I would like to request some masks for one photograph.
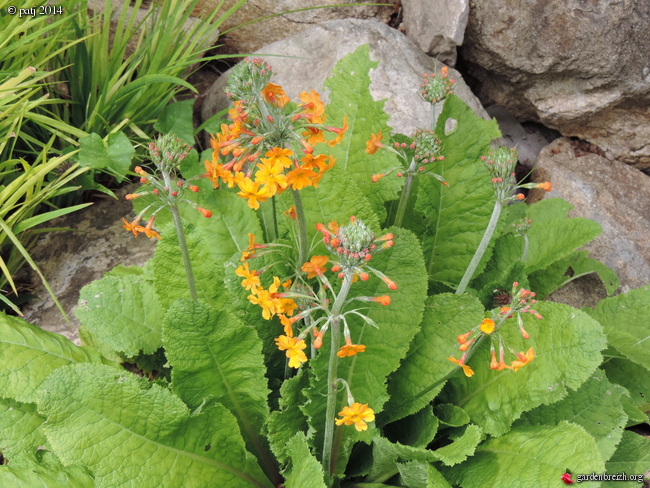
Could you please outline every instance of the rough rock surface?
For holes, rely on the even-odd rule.
[[[369,44],[371,59],[380,61],[379,66],[370,72],[372,96],[377,100],[387,99],[384,109],[390,115],[389,126],[400,132],[409,133],[418,128],[428,127],[430,122],[430,105],[419,97],[418,88],[424,72],[433,72],[436,61],[426,55],[411,41],[397,31],[378,21],[368,20],[348,19],[324,22],[292,37],[267,45],[260,49],[261,54],[282,54],[292,57],[280,58],[266,58],[273,68],[274,76],[271,81],[281,84],[290,98],[297,98],[299,92],[314,89],[321,93],[323,100],[328,100],[328,94],[322,91],[323,83],[330,74],[336,62],[362,45]],[[224,93],[227,76],[222,76],[211,88],[204,102],[202,115],[204,120],[229,105]],[[489,118],[482,106],[455,70],[450,69],[449,76],[456,80],[454,92],[467,103],[480,117]],[[438,63],[438,72],[442,66]]]
[[[469,15],[469,0],[402,0],[403,14],[403,25],[406,35],[428,55],[436,57],[449,66],[454,66],[457,58],[457,47],[462,45]]]
[[[50,223],[52,227],[66,227],[74,230],[44,234],[31,252],[69,318],[71,325],[67,324],[50,296],[37,277],[33,273],[31,277],[36,286],[35,297],[23,307],[24,319],[47,330],[61,334],[77,343],[79,322],[73,314],[78,302],[80,289],[87,284],[102,277],[104,273],[119,265],[143,265],[153,254],[155,242],[142,236],[136,239],[133,235],[122,228],[122,216],[128,220],[133,219],[132,204],[124,199],[124,195],[134,190],[132,185],[117,192],[118,201],[108,197],[81,211],[58,219]]]
[[[592,1],[576,0],[541,0],[522,2],[511,0],[483,0],[472,3],[464,42],[460,55],[469,73],[478,80],[477,93],[484,102],[503,104],[520,120],[539,121],[567,136],[574,136],[598,145],[609,158],[633,164],[640,168],[650,168],[650,16],[650,3],[645,0]]]
[[[650,284],[650,186],[650,178],[642,172],[619,161],[611,160],[590,151],[590,147],[565,138],[559,138],[541,151],[533,177],[536,182],[548,180],[553,183],[553,191],[547,196],[564,198],[575,207],[568,216],[589,218],[599,223],[603,229],[603,233],[583,248],[590,252],[592,257],[599,260],[614,270],[619,276],[622,292]]]
[[[343,2],[336,0],[249,0],[221,25],[221,31],[226,33],[222,39],[224,43],[223,50],[234,53],[251,53],[272,42],[298,33],[322,21],[347,18],[374,18],[387,23],[395,9],[393,5],[364,5],[344,7],[331,7],[343,3],[365,3],[361,0]],[[196,12],[210,12],[220,4],[222,0],[202,0],[197,7]],[[303,9],[298,12],[279,15],[241,27],[237,26],[268,16],[299,9]],[[239,0],[226,0],[221,8],[224,12]],[[397,2],[389,0],[381,3],[388,4]],[[345,38],[341,38],[338,42],[345,43]]]

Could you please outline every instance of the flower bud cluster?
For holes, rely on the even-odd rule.
[[[447,359],[462,367],[466,376],[471,377],[474,373],[470,367],[465,363],[472,348],[476,347],[485,336],[489,336],[491,343],[491,357],[490,368],[499,371],[506,369],[516,371],[534,359],[534,351],[532,347],[526,353],[522,352],[518,353],[512,351],[516,358],[509,366],[505,362],[505,348],[503,338],[499,330],[508,320],[516,317],[517,324],[523,339],[529,339],[530,335],[524,328],[522,314],[529,313],[538,319],[542,319],[541,315],[531,307],[536,303],[534,292],[519,286],[518,282],[514,282],[511,292],[511,298],[509,306],[504,305],[492,314],[492,318],[486,318],[467,332],[460,334],[457,338],[459,349],[463,354],[459,360],[451,356]],[[499,361],[496,360],[495,344],[499,349]]]
[[[325,141],[331,148],[341,141],[347,129],[347,118],[343,118],[343,128],[325,126],[325,107],[318,93],[313,90],[299,94],[300,103],[294,106],[289,104],[290,100],[281,86],[269,82],[272,73],[271,67],[262,60],[245,60],[233,69],[226,93],[234,103],[228,114],[233,124],[221,124],[221,131],[214,136],[211,142],[213,150],[212,161],[205,161],[206,172],[203,177],[209,178],[216,189],[222,181],[232,188],[237,185],[241,191],[237,194],[246,199],[251,208],[258,209],[260,203],[290,187],[295,191],[310,186],[317,187],[325,172],[334,167],[335,159],[326,154],[314,154],[314,145]],[[325,132],[334,134],[335,138],[326,141]]]
[[[420,93],[423,99],[432,104],[435,104],[440,102],[453,93],[453,85],[455,81],[454,79],[450,79],[448,73],[448,67],[442,66],[440,75],[436,75],[435,73],[428,74],[424,74],[424,80],[420,85],[421,89]]]
[[[515,148],[509,148],[505,146],[500,146],[488,150],[487,154],[480,157],[491,177],[492,184],[498,201],[504,202],[509,201],[522,201],[526,196],[522,193],[517,193],[518,190],[524,188],[528,189],[535,188],[543,189],[550,192],[552,188],[551,182],[518,184],[515,175],[515,168],[518,158],[517,152]]]
[[[210,210],[201,207],[194,202],[183,198],[186,191],[197,193],[200,187],[189,183],[193,178],[189,180],[184,180],[178,177],[179,167],[190,151],[191,147],[172,135],[163,135],[149,144],[149,155],[157,170],[150,173],[138,165],[134,170],[140,177],[140,181],[147,190],[125,195],[126,200],[132,200],[149,195],[155,197],[153,202],[140,212],[133,222],[128,222],[124,219],[124,229],[133,232],[136,238],[140,232],[151,238],[160,238],[159,234],[151,228],[156,215],[161,209],[177,206],[180,201],[189,204],[207,218],[212,216]],[[137,224],[147,212],[152,212],[147,226],[143,227]]]
[[[340,226],[334,222],[330,224],[329,228],[322,224],[317,224],[316,229],[323,234],[323,241],[329,250],[338,256],[332,271],[339,272],[339,278],[343,278],[347,274],[357,275],[365,282],[369,277],[366,269],[372,272],[386,283],[390,289],[397,290],[397,285],[381,272],[367,265],[372,258],[373,254],[394,246],[394,236],[390,233],[377,238],[370,228],[359,219],[353,216],[348,224]]]

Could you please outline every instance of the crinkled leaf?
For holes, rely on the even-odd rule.
[[[397,463],[397,467],[399,471],[401,479],[401,484],[410,488],[451,488],[451,486],[439,471],[431,464],[415,461],[404,463]]]
[[[0,390],[2,396],[12,398],[21,402],[30,403],[36,401],[38,395],[37,391],[45,378],[53,371],[61,366],[79,362],[91,362],[100,363],[105,361],[100,354],[91,348],[79,347],[61,335],[46,331],[19,318],[0,314]]]
[[[603,459],[607,460],[611,457],[620,441],[627,418],[621,402],[621,396],[627,393],[625,389],[618,385],[610,383],[602,370],[597,370],[577,391],[569,393],[563,400],[551,405],[543,405],[531,411],[525,413],[515,425],[557,425],[564,420],[580,425],[595,439]]]
[[[297,432],[307,432],[308,427],[307,418],[299,406],[305,403],[306,399],[303,391],[309,386],[309,375],[305,372],[308,370],[301,370],[299,374],[287,380],[282,384],[281,391],[281,396],[279,402],[280,410],[272,412],[269,421],[267,429],[270,446],[278,460],[283,463],[287,462],[290,455],[287,451],[289,439],[292,439]]]
[[[373,155],[366,154],[365,146],[371,135],[382,132],[385,138],[389,136],[391,129],[387,124],[389,117],[383,110],[385,100],[377,101],[373,100],[370,90],[369,70],[377,67],[379,62],[370,60],[368,45],[363,45],[339,61],[335,66],[331,76],[324,84],[330,91],[330,99],[326,108],[327,124],[341,127],[345,115],[349,127],[341,143],[328,150],[337,160],[337,166],[346,176],[346,184],[351,185],[344,190],[353,193],[357,192],[366,197],[382,222],[386,216],[384,202],[396,199],[403,180],[394,176],[385,178],[374,184],[371,180],[372,175],[385,172],[399,165],[396,156],[388,151],[379,151]]]
[[[80,292],[80,302],[74,313],[90,333],[101,342],[107,344],[116,351],[131,357],[139,353],[151,354],[162,346],[161,330],[164,311],[156,296],[154,285],[150,279],[143,275],[131,275],[119,277],[109,276],[86,285]]]
[[[48,417],[44,430],[51,445],[64,464],[78,463],[89,467],[94,474],[97,487],[137,486],[142,488],[166,486],[186,486],[189,479],[196,486],[271,487],[251,455],[246,452],[236,421],[225,407],[213,404],[192,415],[181,400],[168,390],[124,372],[120,372],[101,365],[79,364],[57,369],[43,384],[43,395],[38,404],[39,413]]]
[[[254,329],[245,326],[229,313],[216,310],[202,303],[182,298],[173,304],[166,314],[163,333],[166,356],[172,367],[172,389],[192,409],[199,407],[205,401],[212,398],[226,407],[235,415],[249,450],[258,454],[262,458],[267,453],[260,435],[269,414],[267,399],[269,393],[261,351],[261,343]]]
[[[483,437],[481,428],[475,425],[471,424],[466,427],[461,435],[451,438],[455,441],[443,447],[437,449],[433,452],[436,458],[445,465],[449,466],[453,466],[464,461],[469,457],[473,455],[477,446],[481,441]]]
[[[626,388],[629,393],[629,397],[625,396],[621,397],[621,400],[628,416],[628,426],[648,422],[648,416],[645,412],[650,411],[650,371],[638,366],[637,364],[629,360],[623,359],[613,358],[604,362],[602,366],[611,382],[618,384]]]
[[[490,177],[479,158],[488,147],[492,139],[501,136],[495,120],[489,121],[480,118],[458,97],[451,95],[446,99],[443,110],[438,120],[436,132],[442,140],[444,160],[428,164],[426,170],[444,177],[449,186],[445,186],[432,176],[419,175],[417,200],[414,208],[426,217],[427,223],[422,239],[423,251],[430,280],[441,282],[453,287],[458,285],[481,240],[491,216],[495,199]],[[455,130],[444,136],[445,123],[449,118],[458,121]]]
[[[588,251],[578,251],[566,258],[558,261],[541,270],[534,272],[529,276],[530,286],[537,294],[538,299],[543,299],[568,283],[580,277],[596,272],[604,285],[609,296],[619,288],[619,281],[615,272],[599,261],[588,257]]]
[[[294,435],[287,445],[287,452],[292,462],[292,466],[287,475],[285,483],[286,488],[326,488],[322,466],[310,451],[305,435],[300,432]]]
[[[18,402],[8,399],[0,399],[0,449],[2,456],[13,464],[18,463],[22,460],[35,461],[38,447],[46,444],[46,439],[41,429],[41,425],[46,419],[37,413],[35,404]]]
[[[98,134],[93,133],[84,137],[79,140],[80,151],[78,156],[80,165],[89,167],[96,170],[106,171],[114,176],[120,181],[124,178],[130,167],[132,158],[135,153],[135,150],[129,138],[121,131],[109,135],[105,142]]]
[[[535,353],[535,359],[516,372],[509,370],[498,371],[489,369],[489,341],[482,343],[469,362],[476,374],[468,379],[460,372],[451,378],[442,394],[443,400],[461,407],[469,414],[472,421],[480,426],[489,434],[496,436],[504,435],[512,423],[524,412],[543,404],[551,404],[565,397],[569,390],[575,390],[591,376],[602,360],[601,350],[606,346],[605,338],[601,325],[583,312],[565,305],[541,301],[534,306],[544,318],[539,320],[528,314],[524,318],[525,328],[531,336],[529,340],[522,339],[514,318],[507,320],[499,331],[508,347],[516,351],[526,351],[533,346]]]
[[[615,481],[606,481],[601,484],[601,488],[610,488],[640,486],[640,481],[629,481],[630,475],[643,476],[650,468],[650,439],[629,431],[624,431],[621,441],[616,451],[611,458],[605,465],[605,473],[610,474],[626,474],[628,481],[624,482],[619,480]],[[646,480],[650,479],[647,475]],[[590,471],[584,471],[586,474]]]
[[[650,288],[646,287],[635,289],[621,295],[604,299],[592,310],[588,310],[588,313],[603,325],[610,345],[630,360],[650,370],[650,356],[647,351],[650,346],[650,294]]]
[[[391,297],[391,305],[385,306],[370,301],[362,310],[379,328],[374,328],[352,315],[347,315],[353,342],[367,346],[365,352],[339,360],[338,376],[346,380],[357,402],[366,403],[376,412],[380,412],[388,397],[386,390],[386,376],[397,368],[401,359],[405,356],[409,343],[417,331],[422,315],[426,293],[426,278],[419,244],[414,235],[404,229],[387,229],[395,235],[393,247],[374,255],[369,264],[383,272],[399,286],[396,290],[389,290],[383,282],[374,276],[366,282],[359,281],[352,286],[350,296],[370,296],[387,295]],[[311,363],[315,376],[307,395],[311,402],[307,407],[311,418],[311,425],[316,431],[315,446],[321,446],[324,426],[326,390],[329,349],[329,341],[325,340],[319,354]],[[363,435],[351,427],[344,427],[341,439],[359,440]],[[348,402],[341,393],[337,407],[337,412]],[[340,459],[346,459],[347,453],[344,449],[339,449]],[[344,469],[340,462],[338,469]],[[373,432],[366,432],[366,437]],[[352,442],[346,445],[351,448]]]
[[[94,479],[86,469],[78,466],[63,466],[52,453],[45,451],[39,451],[38,460],[30,463],[11,464],[6,466],[0,466],[0,485],[4,488],[95,488]]]
[[[605,471],[605,466],[594,440],[581,426],[563,421],[559,425],[551,427],[547,426],[521,426],[513,429],[502,437],[488,439],[477,448],[475,455],[458,467],[442,469],[443,473],[448,480],[464,488],[483,488],[487,486],[495,488],[509,488],[513,486],[556,487],[561,486],[561,476],[568,470],[575,473],[601,473]],[[584,486],[597,487],[599,483],[590,482],[579,485]]]
[[[455,352],[456,339],[458,335],[466,332],[481,322],[484,316],[484,309],[480,302],[474,297],[467,295],[440,294],[428,298],[420,330],[411,343],[406,357],[398,370],[389,377],[388,388],[390,399],[385,408],[385,413],[379,418],[380,424],[404,417],[421,409],[431,401],[440,391],[444,385],[444,378],[457,367],[446,359]]]

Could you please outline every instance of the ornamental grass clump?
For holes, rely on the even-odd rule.
[[[144,267],[119,267],[82,289],[76,314],[82,323],[84,348],[12,317],[0,317],[0,372],[1,401],[0,423],[7,466],[0,466],[0,483],[27,475],[39,481],[65,476],[81,487],[166,486],[292,488],[459,486],[465,488],[555,485],[572,473],[607,472],[624,462],[631,474],[644,471],[648,440],[624,427],[648,421],[639,372],[650,369],[643,346],[650,295],[647,287],[603,300],[596,308],[580,310],[543,299],[577,275],[596,271],[611,294],[619,287],[613,272],[578,249],[600,232],[597,223],[567,216],[569,204],[556,198],[529,205],[517,195],[527,186],[514,178],[515,152],[490,146],[500,134],[495,122],[480,119],[448,89],[429,100],[439,108],[436,125],[406,136],[392,133],[381,104],[370,97],[370,49],[364,46],[340,61],[325,86],[331,93],[326,106],[315,91],[301,92],[295,102],[272,80],[270,66],[261,59],[247,60],[234,70],[227,89],[232,101],[229,119],[213,137],[213,152],[199,162],[180,157],[188,151],[170,136],[154,144],[151,169],[138,169],[143,186],[132,200],[144,219],[155,212],[156,254]],[[429,78],[450,86],[446,71]],[[139,222],[126,224],[137,234],[148,231]],[[194,293],[186,269],[193,270]]]

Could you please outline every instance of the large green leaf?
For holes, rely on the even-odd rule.
[[[79,364],[57,369],[43,384],[43,395],[38,404],[39,412],[49,418],[44,429],[51,446],[64,464],[82,464],[90,468],[94,474],[97,488],[124,486],[150,487],[171,486],[197,487],[218,486],[271,488],[271,484],[264,476],[251,455],[245,451],[244,444],[235,420],[225,407],[218,405],[207,406],[191,414],[185,404],[170,391],[125,372],[120,372],[101,365]]]
[[[383,282],[374,276],[366,282],[358,282],[352,286],[350,296],[370,296],[387,295],[391,297],[390,305],[384,306],[371,301],[362,311],[378,325],[377,329],[350,315],[348,319],[353,342],[366,345],[365,352],[339,360],[338,376],[346,380],[356,401],[370,406],[376,412],[380,412],[388,397],[385,384],[387,375],[396,369],[407,351],[409,343],[417,331],[422,315],[426,293],[426,278],[419,243],[413,234],[406,230],[394,228],[389,230],[395,234],[394,247],[373,256],[369,264],[383,272],[399,286],[396,290],[389,290]],[[315,375],[311,387],[306,394],[311,401],[307,406],[312,427],[316,432],[315,446],[320,448],[324,429],[325,405],[329,349],[328,336],[318,355],[311,363]],[[341,427],[341,434],[336,437],[350,449],[348,441],[360,439],[362,435],[352,427]],[[340,394],[337,412],[346,404],[345,395]],[[348,455],[346,449],[341,449],[339,453],[342,460]],[[373,433],[371,428],[365,435],[366,440]],[[341,471],[346,466],[337,466]]]
[[[41,428],[45,418],[39,415],[34,404],[16,402],[12,400],[0,398],[0,437],[2,456],[13,464],[18,463],[21,459],[35,460],[38,446],[45,444],[46,440]]]
[[[617,474],[617,475],[624,474],[627,478],[628,482],[621,482],[621,480],[610,481],[606,481],[601,484],[601,488],[610,488],[640,486],[639,477],[643,478],[643,474],[647,473],[650,468],[650,439],[629,431],[624,431],[623,436],[618,448],[605,467],[605,473],[612,475]],[[636,475],[636,480],[630,480],[630,475]],[[650,476],[644,479],[650,479]],[[585,469],[583,472],[588,473]]]
[[[0,391],[2,396],[28,403],[36,401],[40,385],[50,373],[61,366],[79,362],[91,362],[100,363],[105,361],[99,353],[90,348],[78,347],[63,336],[46,331],[19,318],[0,314]]]
[[[233,194],[223,191],[214,191],[201,196],[198,203],[212,211],[212,217],[207,219],[187,205],[182,208],[183,221],[193,223],[185,227],[190,256],[196,281],[199,297],[214,305],[227,300],[221,294],[222,287],[223,265],[235,253],[241,252],[248,247],[248,232],[261,237],[261,232],[257,218],[244,200]],[[156,249],[153,263],[156,291],[161,302],[166,308],[178,298],[189,298],[186,275],[174,228],[169,225],[162,234],[162,238]]]
[[[585,313],[562,304],[539,302],[535,307],[544,317],[541,321],[528,314],[524,318],[525,327],[531,338],[525,341],[521,338],[515,319],[511,319],[502,326],[499,331],[508,347],[516,351],[525,351],[533,346],[536,357],[532,362],[516,372],[510,370],[496,371],[489,368],[489,344],[486,340],[471,358],[470,363],[476,374],[470,378],[458,373],[451,378],[442,394],[444,401],[461,406],[470,416],[471,420],[493,436],[504,435],[512,423],[524,412],[543,404],[551,404],[565,397],[569,390],[576,390],[591,376],[602,360],[601,350],[605,348],[605,338],[601,325]]]
[[[299,432],[295,434],[293,438],[287,443],[287,450],[292,463],[292,467],[287,475],[285,484],[286,488],[326,488],[322,466],[318,461],[311,453],[305,435]]]
[[[397,442],[416,447],[425,447],[432,442],[440,426],[440,421],[433,415],[433,407],[428,405],[418,412],[397,421],[384,426],[383,430],[386,437],[393,442]]]
[[[593,310],[588,310],[588,313],[603,325],[610,345],[630,360],[650,370],[650,356],[647,351],[650,343],[650,288],[646,287],[632,290],[624,294],[602,300]]]
[[[630,396],[621,398],[623,404],[629,417],[628,422],[628,426],[649,422],[648,416],[645,412],[650,411],[650,371],[639,366],[638,364],[626,359],[612,358],[603,363],[602,367],[605,371],[610,381],[625,387],[628,391]]]
[[[158,132],[166,134],[171,133],[178,137],[184,142],[190,145],[194,145],[194,134],[193,111],[193,107],[195,100],[191,99],[184,100],[167,105],[161,112],[156,121],[154,127]]]
[[[388,388],[390,399],[385,408],[385,412],[380,418],[380,423],[386,423],[409,415],[423,408],[438,394],[444,385],[444,379],[458,367],[446,359],[455,352],[456,339],[458,335],[466,332],[480,323],[484,317],[484,309],[480,302],[474,297],[467,295],[440,294],[428,298],[420,330],[411,343],[408,353],[397,371],[389,377]]]
[[[558,425],[563,419],[580,425],[595,439],[603,459],[610,459],[621,439],[627,418],[621,402],[621,395],[626,394],[626,390],[618,385],[609,382],[603,371],[597,370],[595,374],[584,383],[577,391],[569,393],[565,398],[552,405],[543,405],[531,411],[525,413],[515,425]]]
[[[401,479],[401,484],[410,488],[451,488],[451,486],[439,471],[430,464],[416,461],[404,463],[397,463]]]
[[[269,394],[261,350],[261,343],[254,329],[246,326],[227,312],[218,311],[202,303],[183,298],[173,304],[166,315],[163,334],[166,356],[172,367],[172,388],[191,409],[196,408],[211,397],[227,408],[235,415],[249,450],[259,455],[261,459],[269,458],[266,447],[261,437],[261,431],[269,415],[267,400]]]
[[[382,222],[386,216],[384,202],[396,199],[403,180],[392,175],[372,184],[371,175],[385,172],[400,165],[395,155],[388,151],[380,151],[373,155],[366,154],[365,146],[371,135],[381,131],[386,138],[392,130],[387,124],[389,117],[383,110],[385,100],[374,101],[370,92],[370,83],[369,70],[377,67],[379,62],[370,61],[368,45],[363,45],[339,61],[334,68],[331,76],[324,84],[330,91],[330,100],[326,108],[327,124],[341,127],[345,115],[349,127],[341,143],[332,148],[330,152],[337,160],[337,167],[345,173],[347,186],[346,192],[359,192],[367,198]]]
[[[288,442],[295,436],[297,432],[307,432],[308,428],[307,418],[300,408],[300,405],[304,404],[306,400],[304,393],[305,389],[309,387],[309,376],[306,370],[301,370],[297,375],[287,380],[282,384],[281,391],[281,396],[279,402],[280,410],[272,412],[268,424],[268,436],[271,448],[280,462],[286,463],[290,456],[288,449]]]
[[[539,488],[554,488],[562,486],[561,477],[568,470],[577,473],[601,473],[605,471],[605,466],[594,440],[581,426],[563,421],[559,425],[551,427],[547,426],[523,426],[515,428],[502,437],[489,439],[478,447],[474,456],[458,467],[442,469],[443,475],[453,483],[465,488],[483,488],[487,486],[495,488],[511,488],[515,486],[529,486]],[[598,487],[598,483],[589,482],[579,486]]]
[[[81,166],[87,166],[93,169],[109,172],[113,175],[120,181],[124,178],[130,167],[132,158],[135,153],[135,149],[129,139],[121,130],[108,136],[103,140],[98,134],[93,133],[84,137],[79,140],[79,145],[80,149],[78,157]]]
[[[41,461],[27,464],[0,466],[0,486],[7,488],[95,488],[94,479],[87,470],[78,466],[63,466],[53,454],[45,451],[38,455]]]
[[[488,147],[492,139],[501,136],[495,120],[487,121],[478,117],[460,98],[452,95],[446,99],[443,110],[438,120],[436,132],[442,141],[444,160],[427,165],[428,170],[444,177],[449,186],[443,186],[437,179],[425,175],[419,176],[417,200],[414,208],[426,217],[427,223],[422,242],[426,265],[431,280],[442,282],[453,287],[458,285],[481,240],[490,218],[495,200],[493,188],[487,171],[479,158]],[[451,133],[445,134],[445,125],[450,118],[456,121],[456,127]]]
[[[140,351],[150,355],[162,346],[161,331],[164,311],[156,296],[153,282],[144,275],[129,275],[127,276],[108,276],[87,285],[80,291],[80,302],[74,314],[95,338],[108,345],[116,351],[131,357],[137,355]]]

